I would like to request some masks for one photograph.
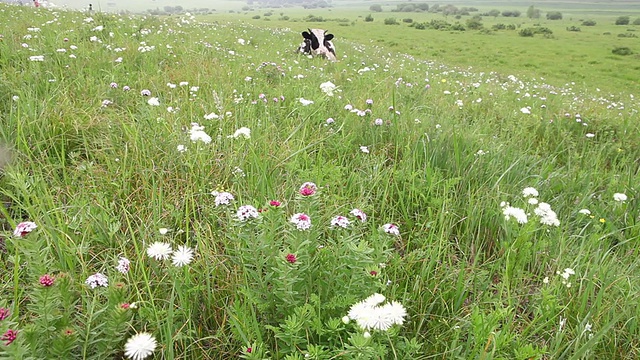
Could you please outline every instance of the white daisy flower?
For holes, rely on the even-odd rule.
[[[167,243],[161,242],[155,242],[147,248],[147,255],[158,260],[164,260],[168,259],[172,252],[171,245]]]
[[[155,349],[157,344],[155,338],[151,334],[147,333],[140,333],[135,335],[134,335],[128,339],[125,345],[125,355],[128,359],[135,360],[142,360],[148,357],[152,354]]]
[[[172,261],[173,265],[177,267],[181,267],[190,263],[191,263],[194,254],[192,249],[186,246],[180,245],[177,250],[173,252]]]

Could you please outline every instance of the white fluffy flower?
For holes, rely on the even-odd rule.
[[[251,131],[249,128],[245,127],[240,127],[242,128],[237,129],[233,135],[233,137],[237,139],[237,138],[242,137],[245,139],[249,139],[251,136]]]
[[[192,262],[193,256],[193,250],[186,246],[180,245],[177,250],[173,252],[172,261],[173,265],[177,267],[181,267],[188,264]]]
[[[383,295],[376,293],[368,298],[353,305],[348,312],[349,319],[355,320],[360,327],[365,330],[375,329],[385,331],[395,324],[402,325],[404,322],[404,317],[407,315],[406,310],[402,304],[395,302],[379,305],[386,300]]]
[[[538,191],[535,188],[531,187],[525,187],[527,188],[523,189],[522,193],[524,197],[538,197],[539,195]]]
[[[191,123],[192,127],[189,131],[191,141],[195,142],[196,141],[201,141],[205,143],[205,144],[209,144],[212,140],[212,139],[204,130],[204,126],[201,126],[197,123]]]
[[[309,100],[307,100],[303,98],[300,98],[299,101],[303,106],[307,106],[313,104],[314,102],[315,101]]]
[[[155,349],[157,344],[155,338],[151,334],[147,333],[140,333],[135,335],[134,335],[128,339],[125,345],[125,355],[128,359],[135,360],[142,360],[146,358],[152,354]]]
[[[333,91],[337,88],[336,85],[329,81],[321,84],[320,85],[320,89],[328,96],[334,96]]]
[[[615,193],[613,196],[613,198],[615,201],[622,202],[626,201],[628,198],[626,194],[622,193]]]
[[[159,99],[156,97],[152,97],[147,101],[149,105],[154,106],[159,106],[160,104]]]
[[[163,260],[168,259],[172,252],[170,244],[162,242],[155,242],[147,248],[147,255],[158,260]]]
[[[503,213],[505,217],[506,220],[508,220],[512,217],[514,217],[518,223],[523,224],[527,223],[528,219],[526,214],[524,210],[522,209],[510,206],[507,206],[503,207]]]

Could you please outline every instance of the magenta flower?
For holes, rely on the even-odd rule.
[[[10,310],[7,308],[0,308],[0,321],[4,320],[10,316]]]
[[[15,230],[14,231],[13,235],[17,237],[24,237],[28,234],[32,232],[38,226],[33,222],[28,221],[26,222],[22,222],[17,225]]]
[[[280,202],[276,200],[271,200],[269,204],[271,206],[275,207],[279,207],[281,206],[281,202]]]
[[[293,264],[294,263],[297,261],[297,258],[295,254],[287,254],[286,257],[286,261]]]
[[[54,277],[48,274],[47,274],[40,276],[39,282],[42,286],[47,287],[49,287],[53,285],[55,280]]]
[[[9,345],[16,339],[18,331],[10,329],[8,329],[0,338],[1,341],[6,341],[5,343],[5,347]]]
[[[311,182],[306,182],[304,183],[303,183],[299,190],[299,193],[303,196],[310,196],[314,195],[317,191],[317,187],[315,183]]]

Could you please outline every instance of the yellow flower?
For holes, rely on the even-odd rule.
[[[446,79],[442,79],[441,81],[442,83],[446,83],[448,81]]]
[[[599,219],[600,223],[604,223],[603,224],[607,221],[603,218],[601,218]]]

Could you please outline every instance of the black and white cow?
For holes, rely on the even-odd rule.
[[[335,48],[331,40],[334,38],[334,34],[327,34],[327,30],[317,29],[308,29],[308,31],[301,32],[304,39],[298,50],[302,53],[314,56],[322,56],[332,61],[336,61],[337,60],[335,52]]]

